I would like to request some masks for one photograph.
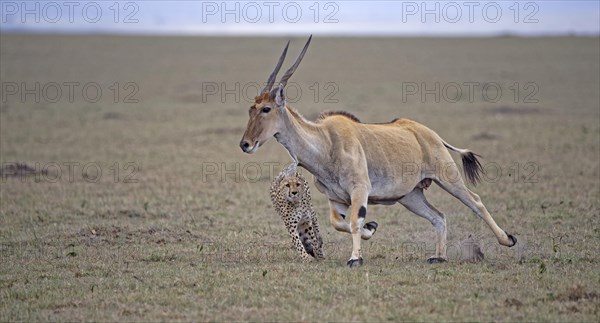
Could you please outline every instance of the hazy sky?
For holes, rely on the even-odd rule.
[[[560,35],[567,34],[600,35],[600,0],[580,1],[373,1],[150,1],[19,1],[1,0],[1,31],[19,30],[45,32],[100,33],[118,33],[248,35],[304,35],[308,34],[351,35],[494,35],[504,34],[531,35]]]

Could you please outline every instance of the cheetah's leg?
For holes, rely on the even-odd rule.
[[[309,249],[314,257],[318,259],[324,258],[322,251],[322,239],[319,245],[320,236],[315,235],[315,230],[314,223],[312,220],[312,214],[303,219],[303,225],[301,229],[300,235],[306,238],[307,245],[305,245],[307,250]]]
[[[324,257],[323,246],[323,242],[318,223],[316,214],[312,212],[311,216],[312,228],[312,234],[314,238],[312,240],[313,249],[315,254],[316,258],[320,258],[322,259],[326,257]]]
[[[301,241],[301,239],[298,232],[299,225],[298,221],[292,221],[288,227],[287,226],[288,232],[297,251],[301,256],[302,260],[306,261],[310,261],[312,258],[307,252],[304,247]]]
[[[315,250],[313,246],[313,236],[309,233],[312,229],[311,225],[313,224],[307,219],[303,219],[298,227],[298,231],[300,238],[301,242],[303,245],[307,253],[313,257],[317,257],[315,255]]]

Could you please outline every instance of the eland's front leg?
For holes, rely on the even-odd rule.
[[[333,227],[338,231],[342,232],[351,233],[351,228],[349,223],[345,221],[346,216],[345,214],[349,209],[349,207],[329,200],[330,208],[330,222]],[[375,221],[371,221],[364,224],[361,233],[361,238],[364,240],[369,240],[375,233],[378,227],[378,223]]]
[[[352,253],[347,265],[352,268],[353,267],[361,266],[363,263],[361,245],[361,233],[366,216],[367,210],[367,206],[368,194],[366,190],[360,190],[352,194],[350,210],[350,229],[352,237]]]

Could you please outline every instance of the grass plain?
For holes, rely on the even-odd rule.
[[[469,209],[434,185],[427,191],[428,199],[448,217],[449,263],[430,265],[424,261],[434,250],[432,225],[399,206],[370,206],[368,217],[380,223],[376,236],[363,244],[366,265],[352,271],[344,266],[352,248],[350,236],[337,232],[328,224],[326,199],[312,187],[325,244],[326,260],[303,264],[291,248],[282,222],[270,206],[268,190],[272,176],[289,160],[283,148],[272,140],[253,155],[243,154],[238,145],[247,121],[247,112],[257,84],[265,81],[282,49],[286,39],[254,38],[65,36],[2,34],[0,40],[2,95],[0,114],[0,160],[4,166],[0,194],[0,321],[146,320],[363,321],[409,320],[428,321],[598,321],[600,308],[600,53],[599,38],[591,38],[315,38],[288,91],[290,103],[309,119],[326,110],[349,110],[365,122],[383,122],[398,117],[414,119],[434,129],[449,143],[481,153],[487,174],[475,189],[501,227],[517,236],[520,243],[511,249],[497,245],[490,230]],[[461,261],[459,242],[471,236],[481,245],[486,259],[475,264]],[[6,166],[17,161],[29,165],[35,174],[19,175]],[[287,67],[303,45],[303,39],[293,39]],[[457,87],[463,94],[455,100]]]

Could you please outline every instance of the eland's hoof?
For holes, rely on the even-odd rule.
[[[362,266],[363,262],[363,259],[361,258],[357,258],[359,259],[351,259],[347,262],[347,266],[350,268],[352,268]]]
[[[505,234],[506,234],[509,241],[510,242],[506,243],[502,241],[498,240],[498,241],[501,245],[509,247],[513,247],[517,242],[517,238],[514,236],[510,234],[508,234],[505,230]]]
[[[510,234],[506,233],[509,239],[511,240],[512,244],[510,245],[507,246],[509,247],[513,247],[517,242],[517,238],[514,236]]]
[[[447,261],[446,259],[439,257],[431,257],[427,259],[427,262],[430,264],[442,263]]]
[[[364,225],[364,228],[368,229],[373,231],[373,233],[377,230],[378,224],[377,222],[373,221],[369,222]]]
[[[374,220],[363,225],[363,230],[361,234],[361,239],[366,240],[368,240],[373,237],[378,227],[377,221],[376,223]]]

